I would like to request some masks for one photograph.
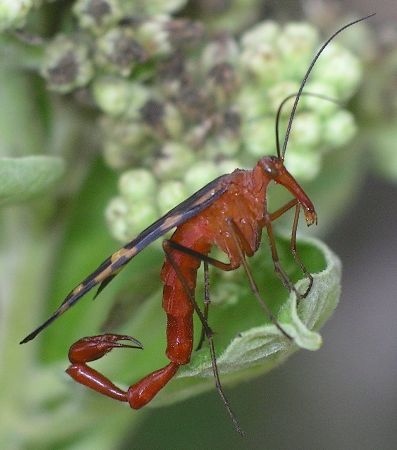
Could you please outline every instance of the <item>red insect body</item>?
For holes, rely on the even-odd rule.
[[[310,289],[313,278],[306,270],[298,255],[296,247],[296,233],[300,208],[304,211],[307,224],[311,225],[317,221],[314,206],[304,191],[284,167],[284,156],[296,108],[304,86],[311,71],[320,54],[332,39],[344,29],[369,17],[367,16],[346,25],[333,34],[317,52],[302,81],[298,93],[288,97],[280,106],[276,122],[277,156],[264,156],[252,170],[236,170],[231,174],[220,177],[207,185],[150,226],[134,239],[108,258],[91,274],[69,293],[64,301],[51,317],[20,343],[25,343],[33,338],[95,286],[99,285],[98,293],[112,280],[127,263],[148,245],[171,229],[177,228],[170,240],[164,242],[166,257],[161,273],[163,285],[163,307],[167,316],[167,346],[166,353],[170,363],[163,368],[153,372],[129,387],[127,392],[120,389],[104,376],[86,364],[100,358],[113,349],[123,347],[142,348],[141,344],[132,337],[122,335],[108,334],[80,339],[70,348],[69,357],[71,364],[66,372],[75,380],[103,394],[120,401],[127,402],[136,410],[148,403],[172,378],[181,366],[189,363],[193,348],[193,313],[197,312],[210,347],[213,370],[217,388],[238,431],[242,433],[223,392],[219,379],[211,330],[208,325],[206,316],[207,306],[203,315],[194,298],[197,270],[203,260],[206,274],[210,263],[223,270],[234,270],[243,264],[253,292],[273,322],[286,337],[291,338],[280,326],[261,298],[245,260],[245,256],[252,256],[258,249],[264,227],[268,235],[275,269],[288,289],[294,291],[299,298],[305,297]],[[281,267],[278,257],[272,230],[272,222],[295,206],[295,216],[291,237],[291,248],[294,258],[310,282],[309,287],[304,295],[299,294]],[[268,212],[266,199],[268,186],[271,181],[282,184],[295,198],[273,213]],[[282,152],[279,143],[278,126],[281,108],[290,97],[296,97],[288,124]],[[229,262],[225,263],[212,259],[208,255],[214,245],[227,255]]]
[[[310,200],[277,157],[264,157],[253,170],[237,170],[219,182],[225,185],[225,192],[207,208],[193,218],[178,226],[170,240],[203,256],[207,256],[213,246],[220,248],[229,258],[228,269],[232,270],[238,268],[242,263],[241,253],[236,244],[231,225],[231,220],[238,229],[238,235],[244,237],[243,250],[245,255],[252,256],[259,247],[263,227],[271,220],[266,208],[266,194],[269,182],[274,180],[282,184],[294,194],[298,201],[305,209],[306,217],[309,223],[313,223],[316,217],[313,205]],[[179,367],[189,362],[193,348],[193,319],[194,307],[184,284],[186,283],[190,291],[194,292],[198,270],[202,260],[176,249],[171,249],[164,263],[161,273],[163,284],[163,307],[167,315],[167,356],[171,362],[167,366],[148,375],[128,389],[127,393],[120,390],[104,377],[84,363],[98,358],[98,345],[91,346],[92,342],[86,339],[71,349],[70,354],[72,364],[67,373],[77,381],[113,398],[123,401],[128,401],[132,408],[137,409],[149,402],[175,375]],[[76,359],[76,352],[83,353],[83,358]],[[175,269],[175,264],[179,269],[178,274]]]

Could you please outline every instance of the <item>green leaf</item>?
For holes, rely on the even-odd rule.
[[[284,329],[294,338],[293,343],[285,338],[274,325],[269,323],[249,329],[235,330],[236,335],[218,356],[217,360],[218,368],[224,383],[242,381],[250,377],[269,371],[277,366],[299,349],[318,350],[321,346],[322,340],[317,331],[331,315],[339,300],[340,290],[341,265],[339,260],[326,245],[317,240],[311,239],[305,239],[305,243],[311,247],[309,253],[322,252],[325,261],[325,265],[322,270],[314,274],[314,285],[306,299],[301,301],[297,309],[295,294],[289,295],[281,305],[277,318]],[[194,393],[213,387],[214,381],[208,349],[204,349],[193,355],[192,361],[186,368],[182,368],[177,376],[177,380],[168,388],[161,392],[153,405],[162,405],[182,399]],[[189,389],[179,389],[178,384],[186,378],[197,377],[194,384],[189,384]],[[297,289],[303,293],[307,284],[307,280],[300,280],[297,284]]]
[[[299,249],[303,260],[314,277],[314,284],[308,296],[297,305],[294,295],[289,294],[275,275],[269,252],[262,249],[250,261],[256,281],[268,304],[285,330],[294,337],[293,343],[285,338],[269,320],[259,306],[248,286],[245,274],[242,269],[231,274],[230,281],[211,279],[212,303],[208,322],[215,332],[214,340],[217,354],[217,362],[223,384],[237,383],[271,370],[277,366],[300,348],[316,350],[321,346],[321,336],[316,332],[331,315],[339,299],[340,289],[341,265],[336,255],[322,242],[312,239],[306,239],[299,242]],[[139,339],[145,346],[145,350],[128,355],[124,352],[114,353],[99,361],[97,367],[116,382],[133,383],[150,372],[168,363],[164,355],[165,341],[165,316],[161,306],[161,293],[156,293],[135,311],[129,324],[123,331]],[[201,350],[193,352],[190,364],[180,369],[177,375],[156,397],[149,406],[160,406],[172,403],[213,388],[214,383],[208,347],[205,343]],[[301,275],[299,269],[290,255],[288,238],[278,238],[277,243],[283,265],[294,281]],[[226,290],[231,283],[237,283],[238,289],[237,301],[216,304],[216,292]],[[302,293],[307,285],[307,280],[303,279],[297,282],[297,287]],[[196,321],[196,343],[201,327]],[[200,304],[201,298],[198,292],[197,298]]]
[[[60,178],[64,171],[64,164],[62,159],[56,157],[44,156],[30,156],[21,158],[0,158],[0,205],[9,204],[24,201],[47,192]]]
[[[49,99],[42,83],[27,72],[3,65],[4,60],[8,63],[15,58],[11,55],[6,55],[2,58],[1,51],[5,50],[1,43],[0,35],[0,98],[1,103],[0,114],[0,157],[18,157],[43,154],[48,146],[47,138],[49,134],[49,120],[50,108]]]

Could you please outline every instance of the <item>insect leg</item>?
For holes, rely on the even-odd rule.
[[[233,237],[240,256],[241,261],[248,278],[251,289],[258,301],[260,305],[268,316],[272,322],[282,334],[290,340],[294,340],[283,328],[278,322],[276,318],[273,314],[263,298],[260,293],[257,285],[253,277],[252,273],[245,256],[249,247],[248,243],[238,227],[232,219],[229,219],[228,222],[231,230],[231,234]],[[250,250],[251,254],[252,252],[251,248]]]
[[[240,434],[244,436],[244,432],[241,428],[237,419],[231,408],[228,400],[224,393],[220,380],[216,359],[215,349],[213,339],[213,333],[206,320],[195,299],[194,293],[190,288],[178,265],[174,259],[170,250],[177,243],[167,240],[163,242],[163,247],[166,257],[172,266],[180,281],[188,297],[202,324],[209,345],[211,357],[212,368],[215,380],[216,388],[237,431]],[[186,250],[191,250],[179,245],[185,250],[180,250],[186,253],[191,254],[192,251],[188,253]],[[199,254],[202,258],[204,255]]]
[[[270,214],[269,220],[272,222],[279,218],[280,217],[285,213],[298,204],[298,200],[294,198],[274,212]],[[265,219],[262,223],[264,226],[267,222]]]
[[[312,287],[313,283],[313,277],[309,271],[306,268],[298,253],[297,246],[296,237],[298,224],[299,220],[300,206],[297,199],[294,199],[289,202],[274,212],[270,214],[270,220],[271,222],[277,219],[290,209],[295,206],[295,212],[292,230],[291,234],[291,238],[290,247],[295,261],[300,267],[302,271],[309,281],[309,285],[304,294],[300,294],[297,299],[299,300],[306,297],[310,291]]]
[[[204,260],[204,317],[208,324],[208,322],[209,306],[211,302],[210,300],[209,281],[209,271],[208,262]],[[196,348],[196,350],[202,349],[201,348],[205,338],[205,332],[204,327],[202,327],[199,342]]]
[[[170,240],[163,240],[163,248],[165,252],[170,251],[170,249],[174,249],[181,252],[196,258],[201,261],[205,262],[216,267],[221,270],[226,271],[230,271],[237,268],[230,263],[226,263],[196,251],[188,247],[182,245],[177,242]]]
[[[298,300],[302,298],[301,294],[297,290],[285,271],[284,270],[281,265],[278,254],[272,226],[270,219],[266,224],[267,233],[268,235],[272,258],[274,266],[276,272],[279,276],[284,285],[290,292],[294,292]]]
[[[307,270],[300,257],[298,253],[297,247],[296,236],[299,218],[300,209],[300,205],[298,203],[296,206],[293,225],[291,237],[291,241],[290,245],[291,251],[296,262],[300,267],[302,271],[309,281],[309,284],[305,292],[297,298],[298,302],[303,298],[306,298],[310,291],[312,287],[313,283],[313,277],[309,271]]]

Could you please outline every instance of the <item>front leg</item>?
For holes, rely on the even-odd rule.
[[[278,254],[275,238],[273,233],[273,229],[270,219],[266,224],[266,228],[268,236],[269,244],[274,267],[276,273],[282,281],[283,285],[287,288],[289,292],[294,292],[298,301],[303,297],[297,290],[287,274],[281,265],[281,263]]]
[[[296,239],[298,223],[299,220],[300,206],[301,205],[297,204],[295,210],[294,221],[292,230],[291,239],[290,245],[291,251],[296,262],[300,267],[302,271],[308,280],[308,286],[305,292],[301,294],[301,298],[298,298],[298,303],[302,297],[303,298],[306,298],[310,291],[312,287],[313,283],[313,278],[312,274],[308,271],[300,257],[297,248],[297,244]]]
[[[279,323],[274,315],[261,295],[250,268],[246,259],[246,254],[250,254],[248,252],[252,251],[247,240],[239,228],[233,220],[234,219],[228,218],[227,222],[230,228],[231,236],[232,236],[238,252],[239,258],[247,276],[251,289],[258,301],[260,306],[261,306],[269,318],[272,322],[283,335],[287,338],[292,341],[293,339],[283,328]]]
[[[291,234],[290,248],[295,261],[300,267],[303,273],[309,281],[308,286],[305,292],[296,297],[298,302],[303,298],[307,297],[307,296],[311,289],[313,284],[313,277],[309,271],[308,271],[300,257],[297,247],[297,231],[299,219],[299,215],[301,206],[297,199],[293,199],[274,212],[265,217],[261,222],[261,226],[267,226],[267,225],[280,217],[292,208],[295,207],[295,211],[293,224]]]

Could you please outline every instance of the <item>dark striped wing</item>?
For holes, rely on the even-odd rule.
[[[152,242],[156,240],[170,230],[184,223],[204,210],[220,197],[227,190],[228,186],[229,175],[224,175],[219,177],[211,182],[174,208],[151,225],[142,232],[135,238],[110,256],[92,273],[70,292],[60,306],[51,317],[21,341],[20,343],[25,343],[31,340],[93,288],[99,284],[97,295],[121,270],[128,262]]]

